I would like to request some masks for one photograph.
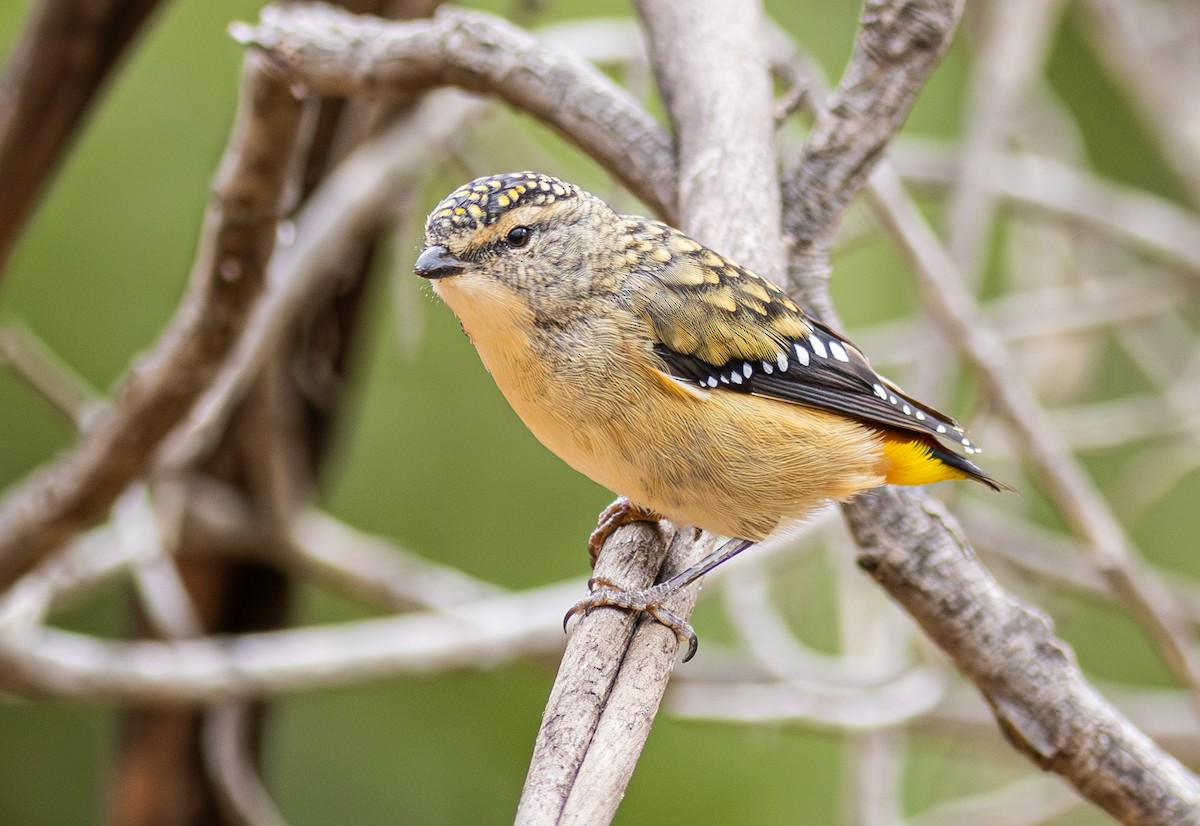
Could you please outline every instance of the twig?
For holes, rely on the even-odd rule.
[[[363,533],[322,512],[309,510],[297,514],[290,527],[295,559],[309,578],[353,598],[393,610],[417,608],[444,610],[502,594],[505,590],[491,583],[477,579],[455,568],[437,564],[379,537]]]
[[[612,688],[638,619],[617,610],[592,611],[579,622],[570,637],[558,671],[566,678],[556,678],[544,713],[516,817],[518,824],[558,823],[577,781],[577,777],[609,700]],[[608,545],[616,545],[598,558],[595,574],[634,588],[650,585],[658,572],[653,568],[662,562],[662,544],[674,536],[662,537],[646,524],[633,524],[617,531]]]
[[[1002,591],[969,553],[969,548],[947,515],[921,495],[884,488],[862,496],[845,507],[849,523],[862,549],[860,563],[897,599],[983,692],[1013,744],[1042,767],[1060,772],[1088,797],[1127,822],[1199,822],[1200,784],[1177,762],[1159,750],[1088,687],[1061,643],[1053,638],[1048,623]],[[798,242],[790,271],[801,283],[803,298],[831,321],[836,321],[824,281],[829,271],[827,249],[840,216],[907,112],[916,93],[947,44],[961,9],[960,4],[931,2],[920,5],[881,2],[868,4],[852,61],[837,91],[818,115],[802,165],[788,180],[784,225]],[[1056,702],[1047,704],[1050,686]]]
[[[617,673],[603,700],[603,707],[574,778],[558,823],[582,826],[612,821],[648,736],[677,656],[678,642],[673,633],[647,617],[637,617],[632,637],[622,658],[620,648],[615,652]],[[702,533],[698,539],[692,529],[678,532],[667,548],[666,559],[659,581],[681,571],[717,546],[717,538]],[[689,616],[697,598],[697,589],[689,589],[668,601],[665,607],[681,616]],[[565,658],[559,672],[567,679],[556,679],[556,686],[576,687],[588,680],[585,670],[568,671]],[[655,549],[653,559],[660,558],[661,550]],[[614,549],[605,549],[611,557]]]
[[[0,592],[62,542],[99,520],[128,482],[142,471],[152,451],[212,378],[217,365],[239,335],[248,312],[261,287],[263,270],[274,243],[276,223],[282,209],[302,107],[288,86],[269,75],[260,56],[250,55],[246,60],[239,116],[215,185],[216,198],[208,213],[188,293],[154,352],[126,380],[115,395],[114,407],[87,433],[82,444],[67,456],[45,468],[0,500]]]
[[[1188,188],[1192,203],[1200,206],[1200,157],[1195,136],[1200,130],[1200,96],[1196,92],[1200,71],[1200,63],[1194,46],[1200,34],[1200,16],[1193,4],[1186,2],[1159,3],[1142,0],[1089,0],[1081,6],[1089,12],[1091,31],[1099,47],[1095,49],[1098,60],[1107,65],[1117,84],[1128,88],[1130,103],[1140,111],[1160,142],[1167,160]]]
[[[1023,826],[1040,823],[1064,814],[1079,806],[1081,799],[1067,787],[1051,781],[1042,774],[1025,777],[989,792],[940,803],[908,820],[909,826],[956,826],[968,822],[974,826]]]
[[[15,243],[65,145],[76,132],[92,100],[160,0],[41,0],[30,4],[27,25],[0,78],[0,206],[0,270],[2,274]]]
[[[114,642],[44,627],[35,633],[0,633],[0,659],[5,686],[24,694],[114,702],[153,703],[209,703],[225,699],[258,697],[402,674],[415,674],[464,668],[486,669],[517,657],[554,654],[563,650],[562,611],[585,589],[581,580],[570,581],[456,606],[455,613],[425,612],[330,626],[247,634],[224,639],[212,637],[179,641]]]
[[[440,9],[432,20],[398,23],[353,15],[318,3],[266,7],[257,26],[238,24],[231,32],[243,44],[263,51],[292,77],[319,94],[335,96],[409,94],[443,84],[494,95],[548,123],[666,216],[674,215],[676,184],[674,153],[670,138],[630,95],[581,58],[542,43],[524,31],[490,15],[448,7]]]
[[[252,754],[253,717],[251,708],[247,702],[227,701],[211,706],[206,710],[203,731],[205,767],[216,788],[221,805],[226,817],[239,826],[286,826],[287,822],[266,788]]]
[[[1050,38],[1061,13],[1064,0],[995,0],[978,6],[982,19],[978,33],[983,45],[976,49],[965,119],[966,126],[951,194],[947,204],[946,238],[948,252],[969,284],[978,283],[995,205],[993,159],[1005,149],[1011,137],[1009,131],[1025,97],[1040,76]]]
[[[842,821],[849,826],[893,826],[903,822],[903,802],[902,798],[905,738],[905,732],[897,727],[850,735],[842,760],[845,773],[853,781],[844,785],[842,791]]]
[[[398,193],[414,184],[466,123],[481,113],[483,105],[479,100],[450,89],[430,95],[412,114],[353,152],[317,189],[291,224],[294,242],[277,247],[266,273],[267,292],[252,310],[245,331],[215,379],[161,452],[160,465],[173,468],[189,467],[208,454],[219,441],[232,414],[265,363],[295,326],[302,309],[332,292],[343,272],[330,264],[346,257],[383,223]]]
[[[1089,543],[1097,565],[1125,597],[1129,608],[1156,644],[1177,679],[1196,690],[1200,703],[1200,662],[1192,635],[1166,590],[1149,569],[1142,564],[1118,521],[1075,459],[1053,438],[1051,424],[1029,387],[1012,367],[1002,346],[986,328],[969,293],[955,274],[955,267],[905,191],[894,169],[883,163],[870,180],[870,192],[882,223],[900,240],[914,267],[925,301],[945,331],[978,370],[991,400],[995,403],[1037,467],[1049,493],[1072,529]]]
[[[55,354],[42,340],[23,326],[11,324],[0,329],[0,366],[8,366],[32,386],[60,413],[64,416],[81,432],[87,429],[93,417],[103,406],[102,396]]]
[[[204,628],[174,562],[164,555],[165,547],[146,487],[139,485],[128,489],[113,509],[117,541],[126,546],[136,562],[133,570],[135,583],[146,614],[156,632],[169,639],[194,639],[204,636]],[[204,760],[219,798],[233,821],[248,826],[281,826],[285,823],[262,783],[245,739],[247,719],[245,704],[236,702],[226,702],[206,710],[204,725]]]
[[[1117,239],[1122,239],[1193,274],[1200,273],[1200,216],[1151,193],[1105,180],[1094,174],[1030,152],[1012,152],[993,155],[987,164],[986,183],[996,193],[1015,203],[1067,219],[1086,223]],[[955,168],[955,154],[928,144],[900,143],[894,153],[894,165],[906,181],[919,185],[949,186],[952,182]]]
[[[926,666],[918,666],[870,688],[852,689],[803,681],[781,682],[758,682],[681,680],[673,685],[667,696],[668,708],[673,715],[689,719],[765,725],[798,724],[842,731],[865,732],[902,725],[930,712],[940,703],[947,686],[947,674]]]

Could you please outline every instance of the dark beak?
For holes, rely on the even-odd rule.
[[[431,279],[443,278],[460,274],[467,268],[467,263],[451,254],[448,248],[443,245],[432,245],[425,248],[418,257],[414,265],[414,271],[416,275]]]

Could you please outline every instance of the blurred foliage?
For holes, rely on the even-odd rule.
[[[229,20],[255,18],[260,4],[246,0],[173,2],[159,15],[107,92],[43,201],[0,287],[0,320],[24,322],[95,386],[108,389],[138,353],[150,347],[169,317],[185,282],[209,186],[235,107],[240,51],[224,32]],[[363,529],[387,535],[421,553],[508,586],[523,587],[587,573],[584,538],[610,496],[541,449],[504,402],[453,319],[409,274],[415,230],[410,226],[374,282],[358,352],[355,381],[321,498],[330,511]],[[506,821],[515,806],[554,667],[551,663],[508,666],[491,672],[381,682],[282,699],[270,725],[267,775],[292,823],[486,823]],[[839,817],[842,738],[788,727],[770,730],[680,723],[663,716],[658,722],[618,818],[618,823],[835,823]],[[115,713],[105,706],[14,702],[0,704],[1,772],[0,823],[67,824],[93,822],[100,810]],[[1069,16],[1051,57],[1049,75],[1061,100],[1081,121],[1090,158],[1104,174],[1177,198],[1180,191],[1118,92],[1106,83]],[[1091,673],[1114,679],[1166,682],[1160,665],[1124,614],[1050,599],[1060,627]],[[892,246],[877,238],[839,257],[833,291],[851,328],[908,314],[915,307],[910,279]],[[70,427],[21,382],[0,371],[0,484],[9,485],[73,443]],[[598,168],[524,117],[496,115],[487,134],[521,133],[528,141],[479,141],[467,157],[517,169],[535,165],[608,194],[614,189]],[[848,2],[771,0],[769,13],[812,48],[830,77],[837,78],[849,54],[857,8]],[[945,140],[958,134],[970,54],[960,42],[922,96],[906,131]],[[1175,542],[1183,525],[1195,526],[1194,481],[1160,504],[1136,529],[1149,558],[1200,575],[1195,558]],[[966,790],[961,774],[948,781],[946,767],[974,750],[970,744],[923,740],[908,773],[912,805]],[[113,634],[123,627],[122,593],[113,588],[61,620],[72,627]],[[795,586],[808,638],[822,647],[837,639],[834,620],[810,608],[823,604],[820,569]],[[306,590],[297,622],[327,622],[362,613],[335,599]],[[570,4],[545,2],[540,22],[594,14],[630,14],[625,2]],[[450,164],[429,183],[421,211],[465,178],[488,171]],[[970,756],[993,782],[1024,764],[1014,755],[997,749]],[[0,3],[0,46],[10,49],[29,3]],[[397,313],[423,329],[414,352],[397,345]],[[1120,458],[1092,456],[1099,478],[1115,478]],[[1102,823],[1103,817],[1086,811],[1055,823]],[[506,14],[512,3],[476,4]]]

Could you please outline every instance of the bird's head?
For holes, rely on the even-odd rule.
[[[560,316],[601,286],[596,282],[603,279],[594,264],[604,259],[621,228],[621,218],[604,202],[572,184],[536,172],[517,172],[478,178],[457,189],[439,203],[426,220],[424,247],[413,267],[416,274],[431,280],[435,290],[461,316],[461,303],[497,300],[497,296],[516,296],[537,315]]]

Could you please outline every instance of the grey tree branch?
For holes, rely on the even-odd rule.
[[[866,0],[851,62],[837,88],[825,101],[815,77],[810,79],[810,97],[817,105],[817,115],[800,164],[785,177],[783,226],[792,250],[789,262],[789,282],[803,303],[836,324],[826,285],[829,275],[828,247],[847,207],[862,188],[870,172],[905,119],[916,96],[948,47],[961,15],[963,0],[923,0],[907,3],[884,0]]]
[[[923,496],[886,488],[867,493],[845,510],[862,549],[860,562],[914,617],[982,693],[1011,743],[1040,767],[1061,774],[1085,796],[1127,824],[1200,823],[1200,784],[1178,761],[1161,750],[1082,680],[1069,649],[1054,637],[1048,620],[1005,593],[979,563],[945,511]]]
[[[1200,784],[1179,763],[1156,747],[1086,685],[1062,643],[1053,638],[1048,622],[1003,592],[974,558],[956,525],[921,494],[882,488],[859,497],[844,508],[861,550],[860,563],[904,606],[986,696],[1010,741],[1040,766],[1059,772],[1086,796],[1128,823],[1200,822]],[[828,249],[833,231],[851,198],[859,191],[951,37],[962,5],[952,2],[905,3],[867,2],[852,62],[828,106],[820,108],[802,162],[785,189],[785,226],[796,242],[791,271],[808,303],[832,322],[836,319],[827,291]],[[1111,533],[1099,538],[1111,544]]]
[[[137,703],[203,703],[309,689],[403,674],[418,674],[457,669],[487,668],[521,657],[557,654],[563,647],[562,612],[584,589],[579,579],[455,606],[454,613],[427,611],[342,625],[171,641],[114,642],[44,627],[35,634],[11,632],[13,620],[23,617],[19,606],[0,601],[0,617],[12,617],[0,633],[0,656],[5,690],[28,696],[53,696],[83,700]]]
[[[992,170],[995,157],[1008,147],[1013,120],[1024,97],[1039,77],[1063,4],[1062,0],[1000,0],[981,4],[978,9],[982,18],[978,33],[982,42],[971,78],[966,128],[947,211],[946,235],[948,252],[960,271],[973,284],[978,283],[996,198]]]
[[[160,0],[41,0],[31,4],[26,29],[0,77],[0,193],[0,274],[62,151],[79,127],[94,97]]]
[[[138,475],[161,440],[213,377],[216,367],[241,332],[249,309],[261,289],[264,267],[274,244],[277,221],[283,209],[302,107],[288,86],[271,75],[261,55],[247,56],[239,116],[214,187],[214,201],[209,210],[188,293],[152,355],[126,379],[116,393],[112,409],[100,418],[73,452],[40,471],[0,500],[0,591],[65,540],[99,520],[129,481]]]
[[[880,207],[881,219],[890,226],[912,260],[927,303],[983,377],[988,392],[1024,445],[1064,517],[1076,533],[1087,540],[1099,568],[1110,580],[1159,648],[1178,680],[1200,692],[1200,661],[1192,634],[1166,589],[1140,559],[1114,514],[1076,461],[1052,435],[1052,426],[1030,388],[1010,365],[1002,346],[988,331],[969,294],[954,272],[955,268],[911,200],[906,195],[894,169],[882,164],[871,178],[870,191]]]
[[[1200,219],[1194,211],[1184,209],[1166,199],[1083,172],[1059,161],[1029,152],[1016,151],[993,154],[981,174],[990,190],[1011,202],[1070,221],[1082,222],[1195,275],[1200,272]],[[891,153],[891,160],[903,178],[912,185],[945,187],[952,184],[958,160],[955,156],[932,147],[901,143]]]
[[[673,148],[669,137],[631,96],[580,57],[548,47],[526,32],[494,16],[444,6],[431,20],[398,23],[356,16],[318,3],[266,7],[258,25],[236,25],[231,32],[242,44],[262,50],[291,77],[320,94],[334,96],[407,94],[446,84],[495,96],[555,127],[663,215],[674,216],[676,176]]]

